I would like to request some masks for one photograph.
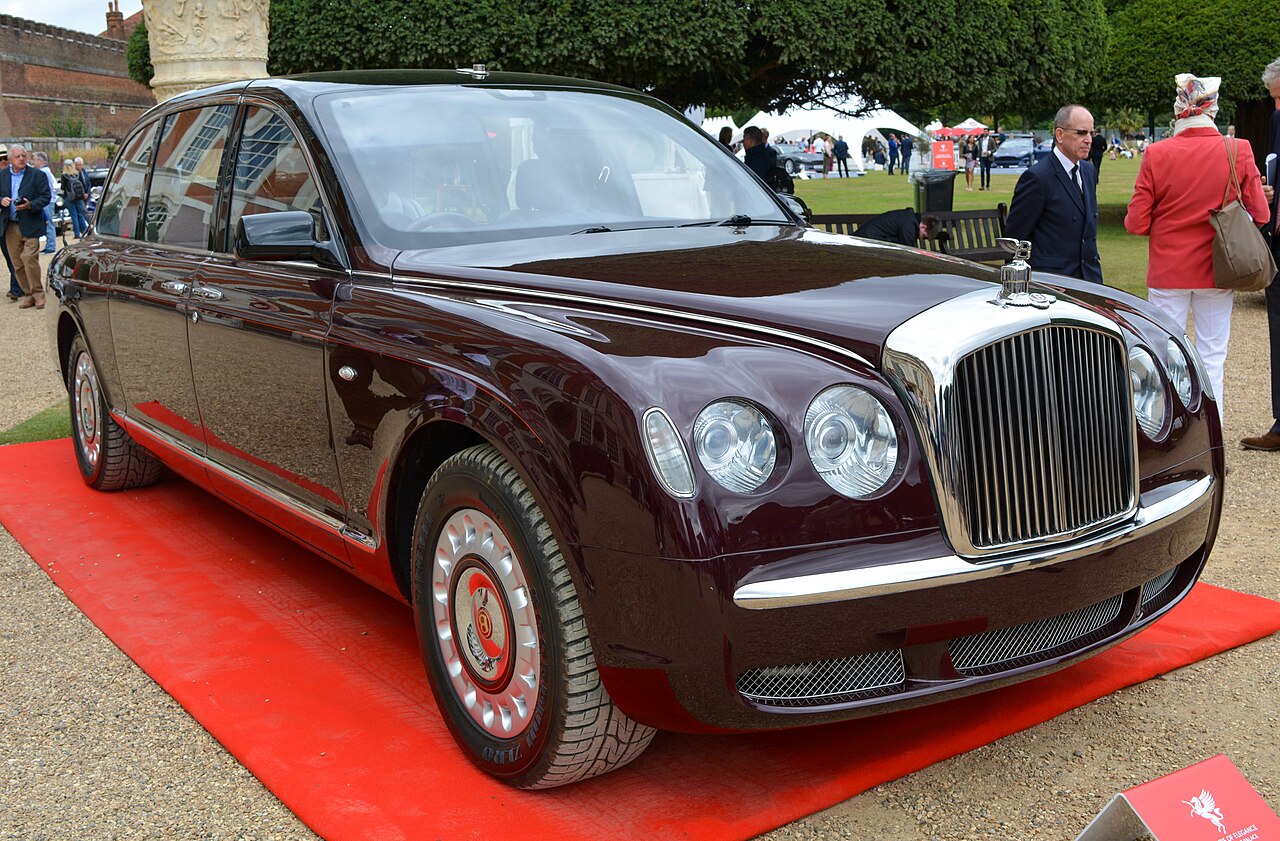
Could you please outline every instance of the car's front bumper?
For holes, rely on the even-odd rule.
[[[1144,627],[1178,601],[1196,581],[1213,542],[1221,508],[1221,482],[1210,452],[1166,475],[1145,481],[1137,515],[1127,522],[1049,550],[972,563],[952,555],[936,531],[829,546],[691,561],[645,558],[621,552],[579,547],[582,573],[593,585],[584,603],[605,685],[619,705],[636,719],[669,729],[697,731],[790,727],[878,713],[984,690],[1059,667],[1117,642]]]

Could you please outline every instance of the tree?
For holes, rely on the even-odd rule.
[[[555,0],[543,3],[491,0],[460,4],[450,0],[272,0],[269,70],[274,74],[370,67],[457,67],[482,61],[494,69],[547,73],[599,79],[648,91],[674,106],[706,105],[710,108],[780,110],[798,104],[843,102],[850,97],[922,110],[944,103],[1064,101],[1080,97],[1100,65],[1107,37],[1102,0],[1054,0],[1030,4],[999,0],[706,0]],[[1016,73],[1006,71],[1011,56],[1017,59]]]
[[[145,20],[141,20],[131,33],[126,48],[127,67],[130,78],[145,86],[149,87],[154,74],[154,69],[151,63],[148,35]]]
[[[483,61],[493,70],[533,72],[598,79],[647,91],[678,108],[699,104],[721,112],[771,110],[814,103],[837,106],[852,99],[862,99],[864,111],[883,103],[917,115],[947,107],[961,112],[1010,113],[1050,110],[1080,97],[1095,83],[1105,52],[1107,30],[1102,0],[1048,0],[1031,4],[1009,0],[710,0],[553,0],[539,4],[514,0],[477,0],[463,5],[452,0],[272,0],[268,69],[273,75],[364,68],[460,67]],[[129,43],[130,75],[146,84],[152,76],[145,26],[139,25]]]
[[[1108,78],[1099,93],[1114,108],[1135,108],[1153,123],[1157,116],[1170,116],[1175,95],[1174,78],[1179,72],[1221,76],[1220,108],[1229,115],[1238,104],[1267,95],[1260,79],[1261,69],[1280,54],[1280,31],[1275,24],[1276,4],[1234,0],[1133,0],[1119,9],[1112,19],[1113,38],[1109,58]]]

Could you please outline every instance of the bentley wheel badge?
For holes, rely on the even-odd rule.
[[[1056,297],[1045,293],[1029,291],[1031,268],[1028,262],[1032,251],[1032,244],[1028,241],[1022,241],[1011,238],[997,238],[997,244],[1012,256],[1010,262],[1000,267],[1000,276],[1002,287],[994,302],[1000,306],[1030,306],[1045,310],[1056,301]]]

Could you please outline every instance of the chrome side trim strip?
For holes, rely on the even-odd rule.
[[[457,291],[471,291],[489,294],[527,296],[563,303],[612,308],[646,315],[673,318],[766,336],[773,339],[781,339],[828,353],[875,370],[870,361],[853,351],[815,338],[750,322],[736,321],[695,312],[672,309],[606,298],[599,298],[552,291],[496,285],[467,281],[454,281],[434,278],[402,277],[397,275],[392,279],[395,283],[410,286],[439,287]]]
[[[131,434],[138,433],[143,437],[153,439],[187,459],[240,485],[278,507],[283,508],[341,537],[343,542],[357,547],[366,552],[377,547],[377,542],[374,538],[348,528],[344,522],[304,504],[231,468],[214,462],[163,432],[132,422],[120,412],[113,410],[109,414]]]
[[[1057,563],[1115,548],[1176,522],[1197,511],[1212,499],[1215,491],[1215,478],[1208,476],[1148,507],[1140,508],[1132,521],[1073,544],[1019,554],[983,563],[968,562],[955,554],[898,564],[756,582],[740,586],[734,593],[734,602],[738,607],[755,610],[782,608],[872,597],[960,583],[1019,572],[1039,566]]]

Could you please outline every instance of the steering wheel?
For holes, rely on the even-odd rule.
[[[454,212],[433,212],[420,217],[408,226],[409,232],[419,232],[438,227],[452,227],[475,228],[479,223],[472,218],[462,213]]]

